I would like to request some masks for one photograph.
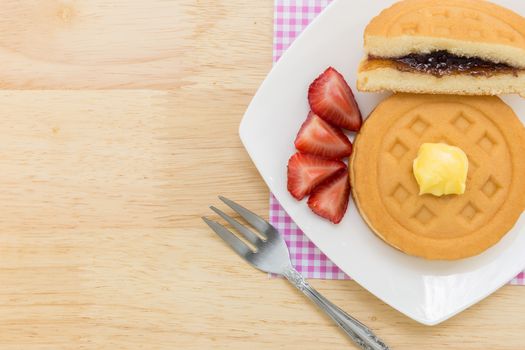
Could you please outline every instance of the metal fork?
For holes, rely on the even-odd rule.
[[[219,199],[245,219],[261,236],[259,236],[230,216],[213,206],[209,207],[232,226],[249,242],[257,249],[254,251],[240,239],[225,227],[217,222],[204,217],[201,218],[238,254],[254,267],[265,272],[282,275],[331,317],[360,348],[367,350],[389,350],[388,346],[382,341],[366,326],[329,301],[313,288],[308,283],[292,266],[287,247],[284,240],[273,226],[263,219],[249,210],[226,198],[219,195]]]

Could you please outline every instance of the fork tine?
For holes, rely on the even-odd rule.
[[[216,222],[205,217],[202,217],[205,223],[227,243],[234,251],[242,257],[245,258],[253,253],[249,247],[231,232],[223,226]]]
[[[259,232],[267,237],[268,232],[275,229],[268,222],[259,216],[249,210],[226,198],[222,196],[218,198],[235,211],[242,217]]]
[[[238,231],[250,242],[255,245],[262,243],[261,239],[254,233],[246,227],[241,224],[236,220],[223,212],[219,209],[213,206],[210,206],[210,210],[211,209],[219,215],[230,224]]]

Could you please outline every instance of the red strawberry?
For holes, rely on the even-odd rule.
[[[296,199],[300,200],[310,193],[317,185],[339,171],[346,168],[346,165],[342,162],[338,160],[332,160],[308,154],[296,153],[289,159],[288,166],[288,190]]]
[[[308,205],[314,213],[329,220],[335,224],[339,223],[342,219],[346,211],[349,201],[350,187],[347,170],[345,169],[340,171],[322,183],[313,190],[308,200]]]
[[[310,111],[306,120],[301,127],[295,140],[295,147],[301,152],[317,155],[328,158],[337,159],[349,156],[352,151],[352,144],[346,135],[338,128],[332,126]]]
[[[310,85],[308,93],[308,99],[312,111],[320,117],[332,124],[352,131],[357,131],[360,129],[362,122],[361,114],[352,92],[342,75],[333,68],[329,67]]]

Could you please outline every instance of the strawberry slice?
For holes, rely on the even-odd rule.
[[[301,200],[312,191],[312,189],[325,180],[339,171],[346,168],[346,166],[342,161],[328,159],[308,154],[296,153],[289,159],[288,166],[288,182],[287,186],[288,190],[296,199]]]
[[[337,159],[349,156],[352,151],[352,144],[346,135],[339,129],[329,124],[312,112],[310,112],[306,120],[301,127],[295,140],[295,147],[301,152],[317,155],[328,158]]]
[[[346,211],[349,201],[350,187],[347,169],[339,171],[334,175],[326,180],[313,190],[308,200],[308,205],[314,213],[329,220],[335,224],[339,223],[342,219]]]
[[[332,124],[352,131],[358,131],[362,123],[362,119],[360,111],[350,87],[348,85],[341,74],[331,67],[329,67],[310,85],[308,93],[308,99],[312,111],[320,117]]]

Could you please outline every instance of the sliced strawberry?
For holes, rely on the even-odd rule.
[[[352,151],[352,145],[347,136],[343,133],[341,129],[335,127],[329,124],[312,112],[310,112],[306,120],[301,127],[295,140],[295,147],[301,152],[317,155],[328,158],[337,159],[349,156]]]
[[[310,105],[312,111],[320,117],[332,124],[352,131],[358,131],[362,123],[362,119],[360,111],[350,87],[348,85],[341,74],[331,67],[329,67],[310,85],[308,93],[308,98]]]
[[[350,187],[347,169],[339,171],[334,175],[326,180],[313,190],[308,200],[308,205],[314,213],[329,220],[335,224],[339,223],[342,219],[346,211],[349,201]]]
[[[339,171],[346,168],[346,165],[342,162],[338,160],[332,160],[308,154],[296,153],[289,159],[288,166],[288,190],[296,199],[300,200],[310,193],[314,187]]]

